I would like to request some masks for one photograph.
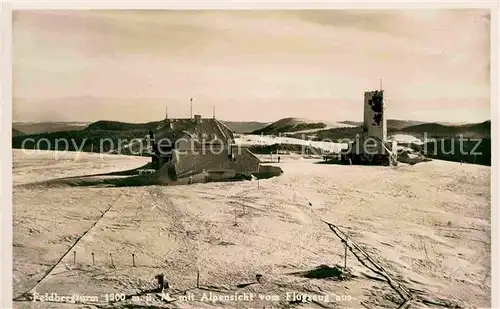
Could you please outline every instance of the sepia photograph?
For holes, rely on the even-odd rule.
[[[492,221],[493,160],[491,123],[499,120],[492,112],[492,55],[492,10],[488,8],[356,9],[278,9],[12,9],[12,117],[11,122],[12,184],[12,279],[12,308],[38,308],[89,309],[126,308],[312,308],[492,308]]]

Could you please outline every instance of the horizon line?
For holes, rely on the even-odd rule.
[[[82,120],[12,120],[11,124],[12,123],[89,123],[87,124],[95,123],[101,121],[117,122],[135,124],[141,124],[153,122],[160,122],[166,119],[162,118],[164,119],[147,121],[136,122],[117,120],[103,119],[91,121],[89,120],[86,121]],[[215,118],[216,120],[224,122],[235,122],[248,123],[252,122],[265,123],[271,124],[284,119],[302,119],[306,120],[315,121],[314,123],[329,122],[345,123],[346,122],[356,122],[363,123],[363,120],[319,120],[300,117],[284,117],[274,121],[252,120],[226,120]],[[389,118],[388,117],[387,121],[391,120],[394,121],[407,121],[420,122],[424,124],[428,124],[433,123],[440,124],[444,123],[451,124],[477,124],[489,121],[491,122],[492,118],[485,119],[481,121],[427,121],[411,119]],[[169,117],[169,119],[193,119],[195,118],[183,117]],[[202,118],[200,119],[215,119],[211,117]]]

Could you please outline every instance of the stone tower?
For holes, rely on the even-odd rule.
[[[364,111],[363,134],[364,138],[370,137],[374,137],[379,139],[384,142],[387,140],[387,121],[385,115],[385,107],[384,96],[383,90],[377,91],[369,91],[364,93]]]

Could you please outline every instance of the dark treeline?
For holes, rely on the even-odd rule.
[[[27,135],[14,136],[12,139],[12,147],[15,149],[29,149],[70,151],[97,152],[106,153],[114,151],[123,154],[131,154],[139,149],[128,149],[123,147],[129,142],[135,139],[142,139],[148,134],[148,130],[117,131],[105,130],[100,130],[84,129],[86,130],[66,131]],[[141,148],[139,142],[137,148]],[[142,145],[143,149],[145,149],[145,145]]]
[[[460,141],[456,139],[444,139],[427,143],[423,148],[423,154],[431,158],[450,161],[459,162],[470,163],[491,166],[491,139],[487,138],[483,139]]]
[[[18,148],[48,150],[60,150],[108,153],[114,151],[123,154],[140,154],[139,150],[147,148],[144,140],[141,142],[137,141],[131,149],[123,147],[135,139],[143,139],[147,136],[148,131],[157,127],[158,122],[153,122],[141,124],[135,124],[110,121],[98,121],[81,130],[64,131],[38,134],[13,134],[12,141],[12,148]],[[412,135],[419,138],[424,137],[438,139],[427,143],[425,147],[417,145],[407,145],[430,158],[487,165],[491,165],[491,140],[490,136],[491,122],[487,121],[482,123],[458,126],[446,126],[432,123],[420,124],[403,128],[388,127],[388,135],[399,133]],[[285,144],[275,144],[273,145],[259,145],[248,147],[251,151],[257,154],[270,154],[279,151],[286,151],[304,154],[315,154],[320,155],[324,153],[321,149],[308,146]],[[352,127],[315,131],[315,140],[338,142],[346,139],[353,140],[362,133],[362,127]],[[310,129],[324,124],[304,124],[304,128],[299,124],[300,129]],[[288,136],[303,139],[307,139],[304,134],[294,134]],[[463,149],[459,149],[461,144]]]

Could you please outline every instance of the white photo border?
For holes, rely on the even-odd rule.
[[[2,280],[0,280],[0,308],[13,308],[12,277],[12,241],[13,237],[12,224],[12,147],[11,143],[12,125],[12,10],[37,10],[60,9],[66,10],[107,9],[119,10],[132,9],[211,9],[215,10],[224,9],[335,9],[443,9],[478,8],[491,10],[491,59],[490,73],[492,138],[491,207],[491,268],[492,276],[491,289],[492,293],[491,302],[492,308],[500,308],[500,294],[494,291],[500,291],[500,271],[498,258],[500,254],[500,231],[499,227],[500,209],[498,188],[500,188],[499,179],[499,137],[500,132],[499,77],[499,38],[499,1],[476,1],[472,0],[464,1],[420,1],[416,2],[400,1],[323,1],[319,2],[303,1],[185,1],[80,1],[76,0],[58,1],[8,1],[0,0],[1,32],[1,60],[0,65],[2,73],[0,83],[1,102],[0,107],[1,120],[0,124],[1,158],[0,171],[2,175],[0,187],[0,197],[2,202],[0,208],[1,226],[0,231],[1,255],[0,272]]]

